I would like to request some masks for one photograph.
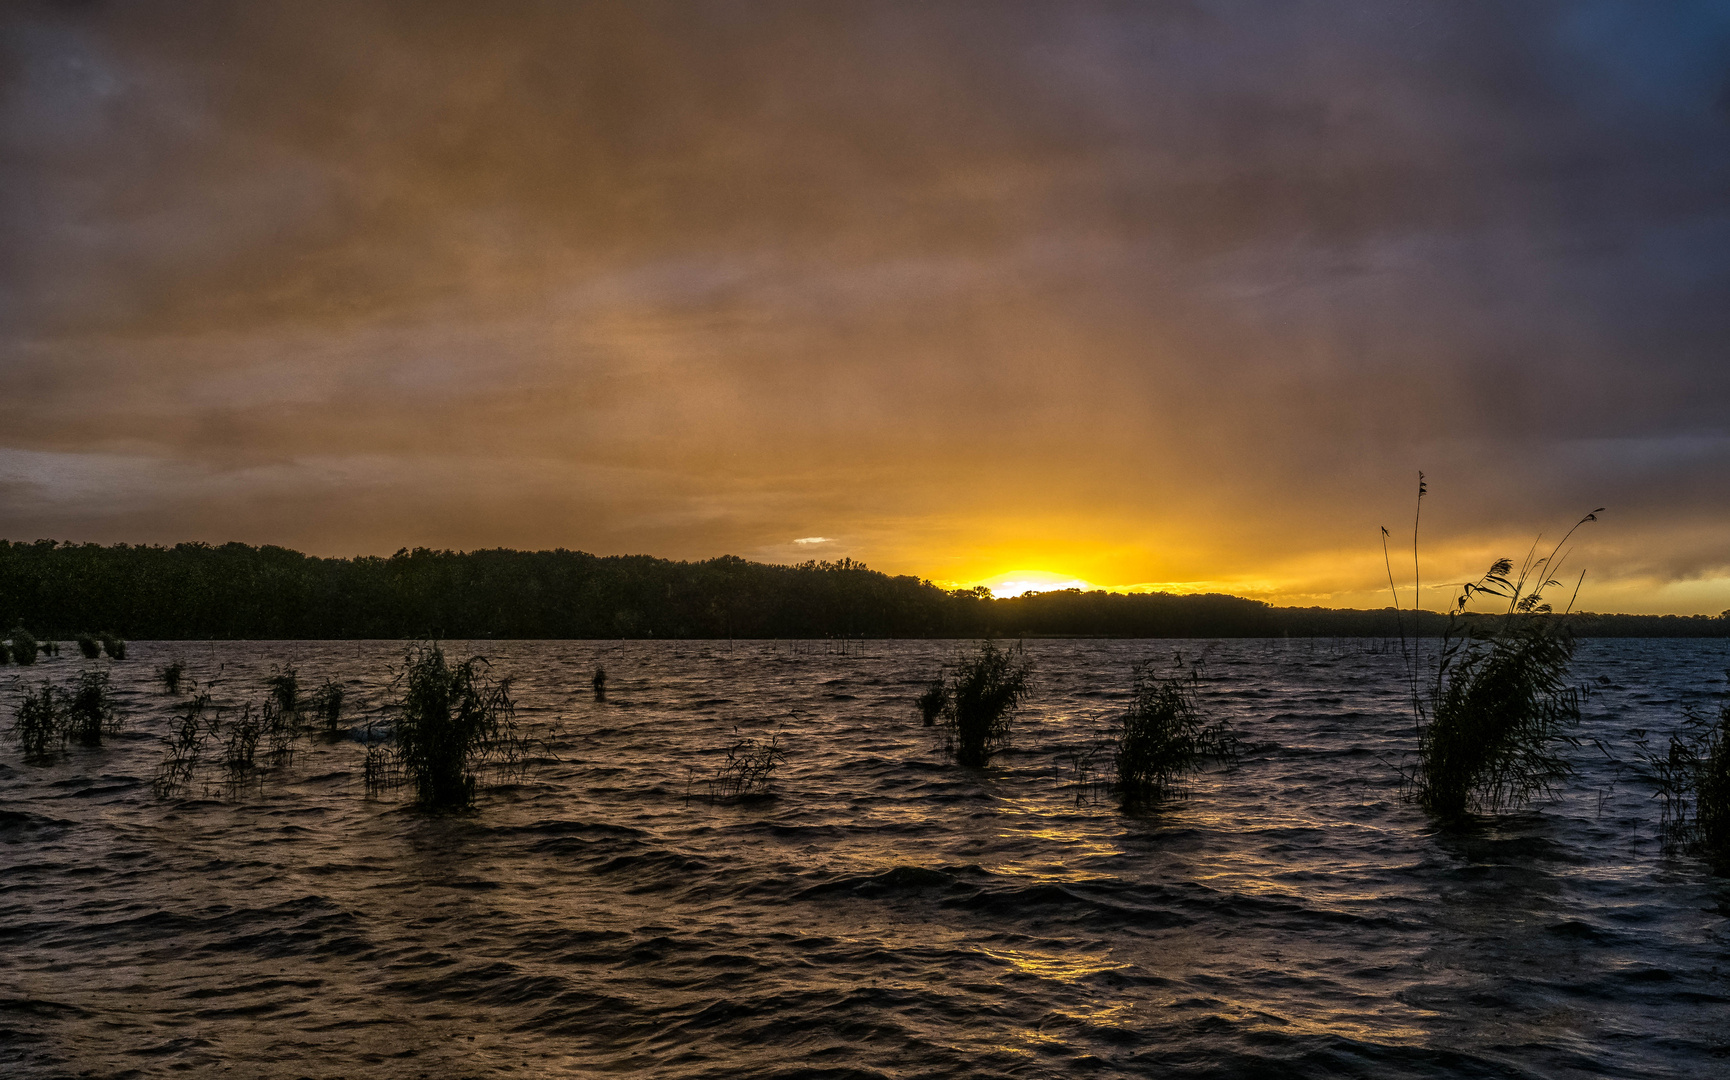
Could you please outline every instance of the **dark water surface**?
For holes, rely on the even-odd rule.
[[[304,687],[329,675],[346,681],[356,724],[380,706],[400,642],[139,644],[112,670],[129,718],[125,734],[41,768],[0,750],[0,1071],[9,1076],[846,1076],[1713,1077],[1730,1075],[1730,887],[1691,860],[1659,853],[1651,789],[1588,743],[1573,753],[1582,772],[1565,797],[1467,834],[1438,833],[1400,794],[1396,764],[1414,743],[1401,702],[1400,656],[1380,642],[1030,642],[1040,682],[1013,749],[986,771],[946,765],[912,703],[952,645],[871,641],[845,655],[808,643],[487,643],[481,648],[515,679],[524,723],[564,728],[524,781],[484,793],[476,813],[441,817],[362,797],[361,744],[314,742],[254,795],[159,802],[149,787],[174,700],[153,685],[152,667],[178,654],[229,703],[258,699],[271,663],[295,662]],[[1236,724],[1247,750],[1236,770],[1202,777],[1186,802],[1156,816],[1126,817],[1076,785],[1073,756],[1098,742],[1123,704],[1136,658],[1206,659],[1202,706]],[[1595,688],[1582,733],[1631,758],[1627,729],[1668,727],[1686,702],[1705,703],[1728,660],[1723,641],[1586,641],[1576,673]],[[770,800],[724,806],[691,796],[690,769],[711,769],[738,736],[772,733],[792,749]],[[69,681],[84,661],[61,657],[28,675]],[[592,701],[587,678],[597,661],[609,670],[609,701]],[[15,668],[0,670],[5,723],[18,694]]]

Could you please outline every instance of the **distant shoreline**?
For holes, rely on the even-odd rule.
[[[1438,612],[1282,607],[1228,595],[1058,591],[995,599],[974,590],[945,590],[917,577],[886,575],[849,560],[783,565],[756,563],[730,556],[692,563],[641,556],[598,556],[576,551],[401,551],[388,558],[327,559],[272,546],[182,544],[171,547],[0,541],[0,636],[20,625],[44,640],[69,641],[79,633],[109,632],[134,640],[407,640],[419,638],[526,640],[748,640],[1047,638],[1165,639],[1204,638],[1385,638],[1440,635],[1448,619]],[[1562,617],[1579,637],[1730,637],[1730,617],[1574,613]]]

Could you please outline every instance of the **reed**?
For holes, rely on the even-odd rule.
[[[340,727],[345,695],[343,686],[328,678],[313,693],[310,699],[310,711],[324,734],[333,739],[342,733]]]
[[[1711,715],[1690,707],[1685,710],[1683,723],[1669,734],[1664,754],[1645,753],[1663,805],[1659,835],[1665,852],[1689,851],[1703,854],[1721,867],[1730,866],[1730,700]]]
[[[64,747],[66,742],[66,730],[63,722],[61,694],[51,683],[44,681],[38,688],[26,691],[17,704],[10,732],[26,763],[39,764],[52,760]]]
[[[10,634],[11,652],[13,661],[21,666],[33,665],[36,661],[40,648],[40,642],[25,628],[18,626]]]
[[[117,734],[121,728],[122,718],[112,693],[108,670],[92,667],[82,671],[72,692],[63,694],[62,714],[68,737],[79,745],[87,747],[101,747],[105,734]]]
[[[980,767],[988,763],[991,755],[1012,743],[1014,713],[1031,692],[1033,665],[1019,644],[1007,650],[998,649],[993,641],[985,640],[976,654],[961,657],[947,682],[940,716],[949,733],[944,748],[963,766]]]
[[[787,751],[778,743],[778,736],[772,735],[766,740],[743,738],[728,748],[725,762],[717,768],[709,783],[710,801],[765,798],[772,794],[771,787],[774,773],[787,757]]]
[[[929,727],[934,726],[943,715],[949,700],[948,687],[942,678],[932,680],[917,700],[917,706],[920,712],[923,726]]]
[[[160,667],[156,671],[156,677],[166,693],[173,695],[178,695],[185,677],[186,665],[183,660],[176,658],[169,663]]]
[[[158,766],[152,782],[153,791],[158,798],[167,798],[189,793],[193,776],[202,757],[208,737],[217,730],[218,724],[214,718],[206,720],[212,705],[211,695],[193,683],[190,687],[191,695],[173,721],[169,735],[165,740],[165,754]]]
[[[396,681],[398,693],[389,758],[367,763],[369,774],[377,774],[381,788],[400,776],[400,782],[413,782],[417,803],[434,808],[462,808],[473,804],[479,770],[489,766],[513,766],[521,760],[522,744],[516,733],[515,704],[509,693],[510,679],[493,679],[487,660],[478,656],[452,666],[436,644],[423,644],[411,648]]]
[[[606,693],[607,675],[603,666],[597,666],[592,676],[591,683],[594,700],[598,702],[606,701]]]
[[[1498,558],[1478,581],[1464,585],[1450,612],[1432,667],[1422,659],[1421,638],[1414,638],[1407,655],[1411,702],[1418,733],[1418,769],[1409,779],[1417,801],[1436,817],[1453,820],[1474,812],[1491,813],[1521,807],[1537,796],[1548,796],[1574,772],[1563,751],[1579,743],[1570,731],[1579,722],[1582,690],[1567,682],[1576,645],[1566,623],[1543,598],[1546,591],[1561,585],[1556,576],[1565,560],[1567,542],[1579,527],[1594,520],[1602,508],[1584,516],[1543,556],[1536,541],[1516,573],[1511,560]],[[1468,605],[1482,595],[1506,601],[1505,610],[1493,617],[1467,617]],[[1419,504],[1427,490],[1420,473]],[[1414,524],[1414,567],[1417,548]]]
[[[222,765],[230,788],[238,788],[250,778],[255,769],[257,747],[262,728],[260,717],[254,713],[253,707],[249,703],[243,705],[239,713],[228,721],[224,729]]]
[[[272,665],[272,674],[265,680],[268,691],[278,710],[285,714],[292,714],[298,711],[298,672],[291,662],[279,666]]]
[[[1125,808],[1150,807],[1184,794],[1183,780],[1209,764],[1228,764],[1236,761],[1238,742],[1224,722],[1205,720],[1197,704],[1198,671],[1163,678],[1154,673],[1150,662],[1139,663],[1134,669],[1132,702],[1123,719],[1115,757],[1115,792]]]
[[[86,633],[82,633],[76,636],[76,642],[83,656],[87,659],[97,659],[101,653],[101,647],[96,638]]]
[[[98,637],[103,650],[110,659],[123,662],[126,658],[126,645],[125,641],[108,632],[104,631]]]

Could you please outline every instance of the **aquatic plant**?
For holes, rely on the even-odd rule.
[[[1669,733],[1664,754],[1644,753],[1663,804],[1659,837],[1665,852],[1690,851],[1701,853],[1721,865],[1730,865],[1730,701],[1725,701],[1712,716],[1691,706],[1685,709],[1683,724]]]
[[[110,659],[123,662],[126,658],[126,645],[125,641],[108,632],[104,631],[98,637],[104,651]]]
[[[92,667],[82,671],[75,687],[68,693],[63,694],[62,717],[69,738],[83,747],[101,747],[104,734],[117,734],[121,726],[121,716],[111,690],[108,670]]]
[[[1126,808],[1151,806],[1183,793],[1182,780],[1210,763],[1230,763],[1237,759],[1237,741],[1223,720],[1209,722],[1202,716],[1196,701],[1197,672],[1192,669],[1187,679],[1180,674],[1162,678],[1154,673],[1150,662],[1143,661],[1134,668],[1132,701],[1123,719],[1115,756],[1115,792]]]
[[[597,666],[592,676],[591,683],[594,699],[600,701],[605,701],[607,676],[603,666]]]
[[[87,633],[82,633],[76,636],[76,641],[83,656],[87,659],[96,659],[100,656],[101,648],[96,638]]]
[[[183,660],[176,658],[169,663],[160,667],[156,671],[157,680],[161,683],[165,692],[171,694],[179,694],[187,666]]]
[[[941,717],[949,732],[944,748],[961,765],[977,767],[985,765],[993,753],[1011,743],[1013,717],[1018,707],[1031,691],[1032,663],[1019,644],[1008,650],[998,649],[993,641],[985,640],[976,655],[960,657],[946,685]]]
[[[344,689],[342,685],[328,678],[312,694],[310,700],[310,710],[327,737],[334,737],[340,734],[340,724],[344,700]]]
[[[766,740],[742,738],[727,749],[725,762],[717,767],[714,776],[708,781],[711,801],[718,799],[731,800],[769,796],[774,772],[787,759],[787,751],[778,743],[778,736],[772,735]]]
[[[931,681],[917,700],[917,706],[921,715],[923,726],[934,726],[943,714],[949,702],[948,688],[943,679],[939,678]]]
[[[254,771],[257,745],[261,731],[260,717],[255,716],[251,704],[244,704],[238,714],[228,721],[224,728],[223,755],[221,763],[226,773],[229,785],[233,787],[243,783]]]
[[[65,746],[66,734],[63,722],[60,692],[50,682],[44,681],[38,688],[26,691],[17,704],[10,732],[26,762],[39,764],[50,760]]]
[[[298,672],[291,662],[280,665],[272,665],[272,673],[266,680],[266,686],[278,709],[283,713],[296,713],[298,704]]]
[[[292,765],[297,740],[300,734],[298,715],[281,709],[275,700],[267,698],[260,706],[259,727],[267,748],[267,761],[271,768],[285,768]]]
[[[175,715],[169,736],[165,740],[165,757],[158,765],[151,787],[158,798],[167,798],[189,792],[192,778],[202,756],[207,737],[217,728],[217,719],[211,719],[207,727],[206,715],[212,704],[212,696],[192,682],[190,696],[179,713]]]
[[[398,696],[394,709],[393,744],[376,763],[368,761],[368,772],[378,777],[377,787],[413,782],[417,802],[428,807],[459,808],[473,804],[478,770],[489,765],[510,767],[521,760],[522,744],[516,733],[509,679],[493,679],[486,659],[477,656],[453,666],[435,643],[412,647],[396,680]]]
[[[1574,771],[1561,751],[1579,743],[1570,730],[1579,720],[1582,689],[1567,682],[1576,645],[1567,624],[1542,598],[1548,589],[1561,585],[1555,576],[1566,557],[1565,545],[1576,529],[1594,520],[1602,508],[1584,516],[1542,557],[1535,541],[1516,574],[1511,560],[1498,558],[1478,581],[1464,585],[1451,610],[1432,668],[1422,659],[1421,638],[1415,637],[1407,654],[1412,708],[1417,725],[1419,764],[1408,780],[1418,802],[1437,817],[1458,818],[1472,811],[1493,813],[1522,806],[1538,795],[1547,796]],[[1506,610],[1493,617],[1467,616],[1468,605],[1479,595],[1506,600]],[[1420,473],[1419,506],[1427,488]],[[1414,523],[1414,568],[1417,548]]]
[[[22,667],[35,664],[41,643],[27,630],[18,625],[10,635],[12,659]]]

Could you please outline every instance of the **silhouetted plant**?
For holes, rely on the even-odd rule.
[[[170,734],[165,740],[165,756],[158,766],[152,785],[154,793],[161,799],[188,793],[208,735],[214,733],[218,725],[216,718],[206,718],[212,703],[211,695],[192,682],[191,694],[180,712],[175,715]]]
[[[1730,864],[1730,700],[1710,716],[1694,708],[1686,708],[1682,725],[1669,734],[1664,755],[1646,754],[1663,804],[1659,836],[1666,852],[1696,851],[1722,865]]]
[[[452,667],[437,644],[424,644],[410,649],[396,683],[399,695],[394,712],[392,761],[380,761],[376,768],[380,787],[394,781],[413,782],[417,802],[430,807],[459,808],[472,804],[476,788],[476,771],[487,766],[512,767],[521,761],[522,745],[515,732],[514,703],[509,693],[509,679],[492,679],[486,659],[477,656]]]
[[[0,666],[4,666],[9,665],[12,661],[10,645],[8,641],[0,640]]]
[[[116,734],[120,730],[121,718],[110,687],[109,673],[105,669],[91,667],[81,672],[78,682],[72,691],[64,696],[63,714],[68,736],[80,745],[88,747],[100,747],[105,734]]]
[[[922,718],[923,725],[929,727],[934,725],[943,714],[949,702],[948,689],[943,679],[939,678],[929,683],[926,689],[916,701]]]
[[[597,666],[593,674],[591,682],[594,699],[600,701],[605,701],[607,676],[603,667]]]
[[[297,740],[300,733],[298,714],[281,709],[276,701],[268,699],[261,704],[259,720],[260,732],[266,744],[268,765],[272,768],[286,768],[292,765]]]
[[[1575,642],[1565,622],[1542,600],[1545,591],[1560,584],[1554,577],[1565,558],[1564,546],[1578,527],[1596,519],[1596,511],[1586,515],[1542,558],[1535,542],[1516,575],[1511,560],[1497,559],[1479,581],[1465,585],[1451,610],[1432,673],[1423,661],[1418,638],[1408,654],[1413,709],[1418,728],[1419,767],[1412,780],[1419,803],[1441,818],[1456,818],[1473,811],[1492,813],[1522,806],[1538,795],[1548,795],[1574,771],[1560,750],[1579,743],[1569,730],[1579,721],[1580,689],[1567,683]],[[1492,618],[1467,618],[1466,607],[1479,594],[1507,600],[1506,612]],[[1426,491],[1420,474],[1419,506]]]
[[[77,635],[76,641],[83,656],[87,659],[97,659],[101,652],[101,647],[97,639],[86,633]]]
[[[287,714],[296,713],[298,704],[298,673],[292,663],[286,663],[280,666],[272,665],[272,675],[265,680],[270,694],[280,712]]]
[[[960,659],[948,682],[942,717],[950,732],[945,749],[962,765],[978,767],[986,764],[993,753],[1011,743],[1013,717],[1019,705],[1031,691],[1032,664],[1021,645],[1003,651],[987,639],[976,654]]]
[[[11,651],[14,662],[22,666],[35,664],[41,643],[27,630],[20,626],[14,629],[11,634]]]
[[[254,714],[251,704],[244,704],[237,715],[226,723],[222,763],[229,786],[235,788],[245,782],[254,771],[257,745],[261,731],[260,718]]]
[[[787,753],[778,742],[778,736],[772,735],[766,740],[744,738],[729,747],[725,762],[719,766],[708,783],[711,801],[718,799],[762,798],[770,795],[774,771],[787,759]]]
[[[157,678],[163,687],[164,691],[170,694],[178,694],[186,671],[186,665],[183,660],[176,658],[169,663],[158,668],[156,672]]]
[[[1148,661],[1135,667],[1132,702],[1125,716],[1115,756],[1115,790],[1125,807],[1146,807],[1183,793],[1182,780],[1210,763],[1233,763],[1237,754],[1237,741],[1223,721],[1207,722],[1197,707],[1195,691],[1198,678],[1193,669],[1187,679],[1180,675],[1162,678],[1154,674]]]
[[[102,632],[99,637],[103,650],[111,660],[122,661],[126,659],[126,645],[125,641],[108,632]]]
[[[60,692],[45,680],[38,688],[26,691],[16,706],[13,723],[10,732],[27,763],[40,763],[49,761],[64,748],[66,740]]]
[[[326,737],[334,737],[340,734],[340,724],[344,700],[344,687],[328,677],[313,693],[310,700],[310,709]]]

